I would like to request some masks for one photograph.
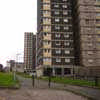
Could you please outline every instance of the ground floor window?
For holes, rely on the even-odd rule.
[[[64,75],[71,74],[71,68],[64,68]]]

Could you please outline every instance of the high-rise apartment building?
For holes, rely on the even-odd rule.
[[[75,66],[75,54],[74,47],[75,49],[74,42],[73,26],[72,21],[72,5],[71,0],[38,0],[37,6],[38,8],[38,17],[37,27],[38,25],[37,32],[38,30],[37,37],[37,45],[38,49],[37,54],[37,66],[42,68],[43,74],[43,75],[47,75],[50,73],[53,75],[73,75]]]
[[[28,72],[29,73],[34,71],[35,67],[35,59],[34,58],[36,54],[35,52],[35,48],[34,50],[36,44],[35,40],[36,36],[32,34],[34,33],[30,32],[25,32],[24,37],[24,68],[25,72]]]
[[[80,64],[83,69],[82,69],[85,75],[87,74],[88,75],[100,75],[100,23],[99,25],[100,21],[100,0],[72,0],[73,8],[73,16],[74,22],[73,20],[74,26],[73,24],[74,28],[74,33],[76,38],[77,37],[75,41],[75,44],[79,44],[75,47],[76,49],[76,50],[79,60]]]
[[[82,74],[87,75],[100,75],[100,0],[38,0],[38,20],[37,24],[38,28],[36,29],[38,30],[37,37],[38,42],[37,44],[38,48],[37,55],[37,63],[38,67],[41,67],[44,75],[47,75],[49,72],[54,75],[73,75],[77,68],[80,69],[76,71],[78,71]]]

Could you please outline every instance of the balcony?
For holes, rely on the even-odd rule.
[[[51,34],[47,34],[49,35],[43,36],[43,40],[51,40]]]
[[[44,52],[43,55],[45,57],[51,57],[51,51],[50,53]]]
[[[51,48],[51,43],[47,45],[46,44],[42,46],[44,47],[42,48]]]
[[[43,0],[43,3],[50,3],[50,0]]]

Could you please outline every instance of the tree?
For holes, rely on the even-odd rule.
[[[3,71],[3,66],[4,65],[0,64],[0,71]]]

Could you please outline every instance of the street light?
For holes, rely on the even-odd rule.
[[[22,54],[17,53],[19,54],[16,54],[16,57],[14,69],[14,82],[16,79],[16,72],[17,64],[16,64],[18,60],[18,56]]]

